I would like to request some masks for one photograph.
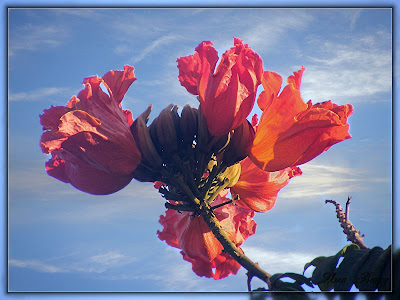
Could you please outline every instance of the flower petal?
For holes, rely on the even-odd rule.
[[[186,88],[188,92],[194,95],[198,95],[198,88],[201,77],[208,78],[214,72],[215,66],[218,60],[218,56],[217,52],[213,46],[212,47],[213,43],[209,41],[205,41],[200,43],[196,49],[195,48],[196,53],[192,55],[184,57],[177,58],[179,73],[178,78],[182,86]]]
[[[132,176],[130,174],[124,175],[118,173],[108,172],[94,168],[83,162],[77,157],[65,150],[59,152],[57,151],[59,157],[65,162],[63,167],[65,171],[65,175],[68,179],[70,184],[82,191],[95,195],[107,195],[118,191],[127,185],[132,180]],[[61,180],[61,177],[53,176],[58,179]],[[52,176],[55,174],[53,173],[47,173]]]
[[[52,153],[52,158],[48,161],[45,164],[45,169],[48,174],[49,175],[61,181],[66,183],[70,183],[70,181],[65,169],[65,161],[60,158],[55,152]]]
[[[221,61],[212,77],[203,74],[199,87],[199,97],[200,103],[207,121],[208,128],[211,134],[215,136],[223,135],[236,128],[247,118],[253,107],[255,99],[257,88],[260,83],[262,72],[262,61],[258,54],[253,51],[247,44],[243,44],[242,40],[235,38],[233,47],[226,51],[222,56]]]
[[[301,170],[297,167],[291,167],[275,172],[267,172],[259,169],[248,157],[241,162],[242,171],[239,180],[235,186],[231,187],[231,193],[234,198],[237,194],[239,198],[235,203],[245,208],[260,212],[264,212],[272,209],[275,204],[277,197],[279,191],[288,184],[290,179],[295,176],[301,175]]]
[[[301,77],[305,67],[301,67],[303,68],[287,79],[288,84],[278,97],[274,97],[271,103],[263,102],[265,107],[260,120],[249,157],[261,169],[272,172],[281,170],[291,166],[299,165],[312,159],[326,150],[332,145],[351,137],[348,133],[349,126],[346,122],[353,109],[351,105],[336,106],[331,103],[312,105],[310,100],[306,105],[301,97],[300,92]]]
[[[112,70],[106,73],[102,78],[108,87],[111,91],[113,101],[114,101],[118,104],[120,104],[128,89],[133,82],[137,79],[134,74],[134,66],[125,65],[123,71],[118,70],[116,71]]]
[[[262,86],[263,84],[264,91],[262,91],[258,99],[257,98],[257,103],[260,109],[263,111],[268,108],[269,105],[271,104],[275,97],[277,97],[282,85],[282,77],[278,74],[274,72],[268,71],[264,71],[263,76],[261,80]]]
[[[62,181],[70,183],[77,188],[86,192],[94,194],[106,194],[114,192],[122,188],[130,182],[132,178],[131,174],[140,163],[141,155],[136,145],[129,126],[133,123],[132,113],[121,108],[121,101],[127,89],[134,80],[133,67],[124,66],[124,71],[110,71],[101,78],[94,76],[83,79],[84,89],[78,93],[78,97],[73,96],[65,107],[52,107],[44,112],[40,117],[44,132],[43,132],[40,143],[43,153],[52,154],[52,159],[46,163],[46,169],[50,175]],[[103,92],[101,85],[105,87],[109,94]]]
[[[165,240],[168,245],[182,249],[181,253],[183,256],[184,260],[191,262],[193,271],[198,275],[219,279],[236,273],[240,266],[233,258],[223,252],[223,248],[200,216],[193,217],[187,212],[178,213],[177,211],[168,209],[165,216],[160,216],[160,223],[164,227],[162,231],[156,232],[161,240]],[[256,223],[252,219],[254,212],[231,204],[219,207],[214,210],[215,215],[231,240],[239,246],[251,235],[255,233],[256,227]],[[217,205],[227,201],[226,198],[228,191],[224,191],[218,195],[213,204]]]

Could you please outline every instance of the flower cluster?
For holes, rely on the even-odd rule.
[[[220,242],[216,239],[204,221],[200,216],[194,216],[187,212],[180,213],[175,210],[170,209],[166,211],[166,215],[160,217],[160,222],[164,227],[163,231],[157,231],[158,235],[161,240],[165,240],[168,245],[181,249],[181,253],[184,259],[192,263],[193,270],[197,275],[209,277],[216,279],[224,278],[230,274],[236,274],[240,266],[230,255],[223,251],[223,247]],[[256,222],[251,218],[255,215],[253,211],[232,205],[225,205],[215,209],[214,213],[229,236],[235,243],[239,247],[249,236],[254,234],[256,229]],[[228,190],[218,195],[214,203],[217,205],[227,202],[226,197]]]
[[[240,265],[227,251],[222,239],[238,252],[243,252],[240,247],[247,238],[255,233],[256,223],[252,218],[255,212],[266,212],[274,206],[280,189],[287,185],[291,178],[302,174],[298,166],[311,160],[335,144],[351,137],[347,120],[354,108],[350,105],[337,106],[330,101],[316,104],[303,101],[299,90],[304,66],[287,79],[287,85],[282,88],[282,77],[276,73],[264,70],[261,57],[239,39],[234,37],[234,46],[223,54],[217,67],[219,57],[211,42],[201,42],[193,55],[178,58],[179,82],[192,94],[198,96],[199,104],[197,108],[185,106],[179,115],[177,105],[169,105],[148,125],[152,105],[134,120],[130,111],[122,109],[121,102],[130,85],[135,81],[134,68],[126,65],[123,71],[110,71],[101,78],[97,76],[86,78],[83,83],[85,87],[64,106],[58,106],[45,110],[40,119],[44,131],[41,138],[41,146],[43,153],[52,155],[45,167],[48,174],[85,192],[93,194],[110,194],[122,189],[134,178],[139,181],[153,182],[166,201],[166,215],[159,218],[164,230],[158,232],[159,238],[171,246],[181,249],[184,260],[191,262],[196,275],[220,279],[237,272]],[[259,85],[263,88],[256,102],[262,112],[259,122],[256,115],[247,120],[254,106]],[[221,240],[214,234],[224,231]],[[226,197],[230,190],[232,200]]]

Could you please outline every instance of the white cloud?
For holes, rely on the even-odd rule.
[[[361,10],[353,10],[355,11],[351,11],[350,20],[350,30],[354,30],[356,24],[361,14]]]
[[[137,260],[135,257],[130,257],[117,250],[111,250],[111,251],[88,257],[83,257],[79,256],[79,253],[75,253],[57,258],[52,258],[42,261],[35,259],[25,260],[13,259],[9,259],[9,265],[14,267],[31,269],[39,272],[48,273],[75,273],[79,272],[86,273],[103,273],[111,269],[127,265]],[[62,258],[69,256],[68,264]],[[47,263],[46,261],[52,261],[52,264]]]
[[[300,252],[280,251],[272,251],[266,250],[262,248],[251,246],[247,246],[244,244],[241,246],[244,251],[246,255],[259,264],[261,268],[271,274],[288,272],[288,271],[301,274],[303,271],[304,265],[309,262],[316,257],[320,256],[322,253],[314,254],[309,252],[305,253]]]
[[[24,92],[12,93],[9,96],[9,101],[26,101],[43,100],[43,98],[57,96],[66,98],[65,99],[65,104],[76,91],[71,91],[73,90],[68,88],[52,87],[46,87],[44,88],[39,88],[28,92]]]
[[[344,37],[342,43],[334,42],[329,42],[318,40],[312,40],[310,43],[322,51],[314,57],[309,57],[311,62],[306,65],[306,70],[303,76],[302,85],[302,96],[306,101],[312,99],[314,103],[329,100],[339,104],[343,104],[349,102],[351,97],[351,103],[362,102],[391,101],[390,95],[392,87],[392,54],[390,48],[390,42],[391,36],[387,32],[377,31],[377,32],[362,36]],[[389,96],[382,97],[383,92],[389,94]]]
[[[35,270],[40,272],[49,273],[56,273],[65,272],[65,270],[64,269],[53,265],[47,264],[37,260],[24,260],[10,259],[9,261],[9,265],[12,266],[22,268],[26,268]]]
[[[313,16],[305,11],[303,10],[277,10],[265,9],[260,11],[264,14],[258,15],[257,22],[254,22],[254,26],[246,27],[245,28],[250,28],[242,34],[242,39],[254,49],[258,52],[267,52],[271,49],[276,49],[276,46],[279,45],[280,41],[286,37],[288,32],[305,30],[313,20]]]
[[[126,256],[122,254],[117,251],[109,251],[109,252],[102,254],[96,255],[89,258],[89,261],[98,264],[107,266],[111,266],[117,264],[118,264],[125,259],[126,259]]]
[[[180,38],[178,35],[174,35],[170,34],[169,35],[163,36],[155,40],[148,46],[143,49],[140,53],[140,54],[133,58],[132,63],[134,64],[142,60],[151,53],[157,50],[162,46],[164,46],[177,40]]]
[[[340,166],[316,164],[312,163],[308,163],[300,166],[303,172],[303,175],[293,178],[287,187],[283,188],[279,194],[279,198],[286,198],[293,199],[293,201],[282,201],[279,203],[292,206],[301,203],[295,199],[302,199],[301,204],[303,206],[306,200],[313,201],[313,197],[323,195],[327,197],[338,194],[346,194],[348,195],[357,191],[369,189],[368,183],[379,182],[390,182],[390,178],[385,178],[369,176],[367,171],[360,169],[356,169]]]
[[[63,28],[59,26],[53,25],[35,25],[28,23],[20,27],[14,28],[10,28],[9,35],[9,55],[15,55],[17,51],[26,50],[38,50],[43,49],[49,47],[57,47],[65,43],[66,39],[68,35],[67,31]]]
[[[95,222],[96,224],[113,222],[113,220],[127,218],[131,219],[133,218],[138,221],[142,219],[156,218],[165,211],[163,203],[165,201],[154,187],[152,183],[140,183],[134,180],[129,185],[120,191],[114,194],[103,196],[94,196],[82,192],[67,184],[64,190],[60,192],[69,197],[60,197],[60,193],[57,192],[58,203],[54,203],[54,205],[60,205],[60,201],[64,201],[65,204],[70,203],[74,204],[62,210],[58,211],[54,214],[47,217],[53,221],[72,223],[80,223]],[[79,202],[73,202],[74,197],[80,199]],[[54,190],[49,193],[48,197],[55,194]]]

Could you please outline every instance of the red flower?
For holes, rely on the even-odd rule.
[[[159,222],[165,228],[157,233],[160,239],[165,241],[169,245],[177,248],[182,249],[181,253],[186,261],[191,262],[193,271],[199,276],[211,277],[215,279],[220,279],[226,277],[231,274],[236,274],[240,266],[231,256],[223,251],[223,247],[200,216],[192,217],[192,213],[186,212],[179,213],[175,210],[167,209],[165,216],[160,216]],[[230,238],[239,246],[251,235],[255,234],[256,224],[252,219],[254,212],[240,207],[228,204],[213,210],[217,218]],[[227,191],[219,195],[213,203],[215,205],[228,201],[225,198]]]
[[[311,100],[306,104],[301,97],[300,92],[301,79],[304,67],[286,80],[288,84],[278,96],[282,81],[280,76],[273,72],[265,71],[261,81],[264,88],[257,101],[261,110],[263,110],[249,157],[260,168],[266,171],[276,171],[308,162],[335,144],[351,137],[348,130],[347,118],[353,113],[353,107],[349,104],[339,106],[328,101],[323,103],[312,105]]]
[[[289,181],[292,177],[301,175],[302,173],[299,167],[289,167],[279,171],[273,172],[267,172],[259,169],[248,157],[241,162],[241,173],[238,181],[230,190],[233,197],[239,194],[239,199],[235,201],[235,203],[245,208],[260,212],[264,212],[272,209],[275,204],[277,197],[279,191],[289,183]]]
[[[52,154],[52,158],[45,165],[48,174],[81,190],[93,194],[108,194],[118,191],[127,185],[132,179],[131,174],[140,162],[141,157],[130,130],[130,126],[133,122],[132,113],[121,108],[121,101],[130,85],[136,80],[133,72],[135,68],[125,65],[123,71],[110,71],[101,78],[95,76],[84,79],[85,88],[79,92],[77,97],[73,96],[65,107],[59,106],[44,110],[44,114],[40,116],[40,121],[44,131],[40,143],[43,153]],[[108,94],[102,91],[100,83],[107,89]]]
[[[195,95],[199,95],[200,104],[206,118],[209,131],[212,135],[217,136],[224,135],[242,124],[252,110],[255,100],[256,92],[262,76],[262,61],[259,55],[253,51],[247,44],[243,44],[242,40],[234,37],[234,46],[228,50],[222,55],[220,63],[214,73],[214,71],[218,58],[217,52],[212,46],[212,42],[203,42],[199,44],[194,55],[178,58],[179,80],[184,87],[191,93]]]

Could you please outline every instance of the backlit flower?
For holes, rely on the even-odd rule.
[[[168,209],[165,216],[160,216],[159,222],[164,227],[162,231],[157,232],[160,239],[165,241],[169,245],[177,248],[182,249],[181,253],[186,261],[191,262],[193,271],[199,276],[211,277],[215,279],[220,279],[226,277],[231,274],[236,274],[240,266],[231,256],[223,251],[223,247],[205,223],[201,216],[197,216],[193,217],[191,212],[178,212],[174,210]],[[256,223],[252,218],[255,212],[229,204],[215,209],[214,213],[229,237],[239,247],[249,236],[254,234],[256,229]],[[213,203],[213,205],[217,205],[227,201],[226,198],[227,190],[219,195]]]
[[[234,37],[234,46],[228,50],[222,55],[221,60],[217,68],[214,72],[218,58],[217,52],[213,47],[211,42],[206,41],[199,44],[194,55],[178,58],[179,79],[182,85],[191,93],[195,95],[199,95],[200,104],[206,118],[209,131],[212,135],[217,136],[223,135],[236,128],[245,120],[251,111],[255,102],[256,92],[262,76],[262,61],[259,55],[253,51],[247,44],[243,44],[242,40]]]
[[[269,172],[264,171],[258,168],[248,157],[241,162],[241,173],[238,181],[234,186],[230,188],[233,197],[239,196],[239,199],[235,201],[235,203],[245,208],[260,212],[264,212],[272,209],[275,204],[277,197],[279,191],[289,183],[289,181],[292,177],[301,175],[302,173],[299,167],[289,167],[279,171]]]
[[[81,190],[93,194],[108,194],[118,191],[129,183],[132,178],[131,174],[140,162],[141,157],[130,130],[133,121],[131,111],[121,109],[121,102],[128,88],[136,79],[133,72],[134,68],[130,66],[124,66],[124,71],[110,71],[101,78],[95,76],[84,79],[85,88],[79,92],[78,96],[73,96],[65,107],[59,106],[44,110],[44,114],[40,116],[40,121],[44,131],[40,143],[43,153],[52,155],[51,159],[45,165],[48,174]],[[101,83],[108,93],[102,92]]]
[[[257,101],[261,110],[263,110],[249,157],[260,168],[266,171],[279,171],[291,166],[296,166],[308,162],[335,144],[351,137],[348,130],[347,118],[353,113],[353,107],[349,104],[339,106],[329,101],[312,105],[311,100],[305,103],[301,97],[300,92],[301,79],[304,67],[286,80],[288,84],[278,96],[282,81],[280,76],[273,72],[265,71],[261,81],[264,88]]]

